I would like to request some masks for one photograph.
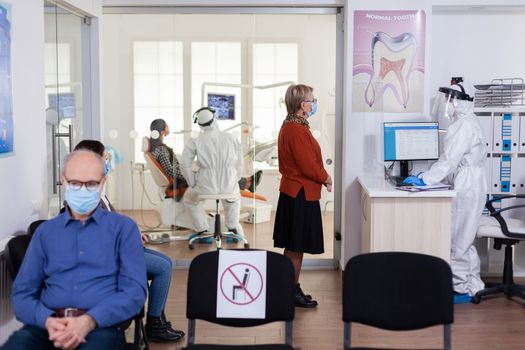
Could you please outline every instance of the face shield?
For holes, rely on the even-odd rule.
[[[443,117],[449,119],[455,116],[456,108],[461,101],[473,101],[473,99],[466,93],[461,85],[454,85],[460,87],[462,91],[452,88],[442,87],[438,90],[431,113],[433,117],[439,118]]]

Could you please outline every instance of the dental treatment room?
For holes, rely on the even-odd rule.
[[[300,349],[304,350],[367,349],[525,349],[525,69],[523,31],[525,0],[0,0],[0,350],[71,349],[89,350],[140,349]]]

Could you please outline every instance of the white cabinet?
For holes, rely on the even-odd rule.
[[[455,191],[435,191],[415,193],[409,193],[397,190],[383,180],[373,181],[368,178],[359,177],[358,181],[361,185],[361,252],[399,251],[421,253],[439,257],[450,262],[451,222],[451,214],[452,200],[455,195]]]
[[[504,195],[525,193],[525,107],[492,107],[490,108],[475,108],[475,112],[482,128],[487,147],[487,156],[486,171],[488,186],[487,198],[493,199]],[[494,250],[492,240],[484,239],[478,241],[476,245],[482,262],[481,269],[482,275],[500,275],[502,270],[503,252]],[[514,256],[515,276],[525,276],[525,249],[515,249]],[[505,200],[504,206],[517,204],[515,199]],[[493,204],[497,209],[502,204],[497,202]],[[483,214],[488,215],[487,210]]]

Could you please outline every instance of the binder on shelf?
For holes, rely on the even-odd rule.
[[[514,158],[512,167],[511,180],[511,187],[512,187],[511,191],[518,193],[516,194],[521,194],[525,193],[525,157],[518,157]]]
[[[519,152],[525,152],[525,116],[520,116],[520,125],[519,144]]]
[[[493,133],[492,122],[492,118],[489,116],[480,116],[479,115],[478,120],[482,129],[483,136],[483,140],[485,143],[487,147],[487,152],[492,152],[493,148],[493,138],[492,131]],[[523,147],[525,148],[525,143]],[[524,122],[525,124],[525,119]]]
[[[493,165],[492,167],[493,159],[493,158],[488,155],[485,161],[485,170],[487,185],[487,190],[490,194],[490,192],[492,188],[492,173]]]
[[[519,138],[519,120],[518,116],[513,115],[509,113],[502,114],[504,115],[494,117],[493,147],[494,152],[510,152],[518,150]]]
[[[502,155],[500,159],[500,168],[499,175],[500,191],[503,192],[510,192],[511,186],[511,172],[512,174],[511,167],[512,169],[511,156],[509,155]]]

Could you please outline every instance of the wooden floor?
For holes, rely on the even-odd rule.
[[[251,248],[263,249],[273,251],[282,252],[282,248],[273,248],[273,226],[275,213],[273,211],[270,221],[256,224],[242,223],[245,236],[249,242]],[[215,244],[195,244],[195,249],[191,251],[188,247],[187,241],[183,240],[157,245],[150,245],[149,247],[160,251],[172,257],[172,259],[191,259],[202,252],[214,250]],[[327,212],[322,215],[323,220],[324,242],[325,253],[321,254],[311,255],[305,253],[305,259],[329,259],[333,258],[333,212]],[[140,225],[144,227],[144,222],[150,226],[156,225],[159,221],[158,212],[151,210],[146,210],[142,213],[139,211],[128,211],[124,210],[119,212],[132,218]],[[223,247],[228,248],[242,248],[242,243],[235,244],[233,243],[228,244],[223,241]],[[189,231],[173,231],[172,235],[187,235]]]
[[[519,302],[500,298],[485,301],[478,305],[471,304],[455,305],[455,321],[452,328],[452,349],[492,350],[497,349],[525,349],[525,310]],[[343,325],[341,319],[342,282],[338,271],[304,271],[301,276],[301,282],[305,292],[310,293],[319,301],[319,307],[314,310],[297,309],[293,327],[294,345],[304,350],[335,349],[342,349]],[[442,326],[413,332],[395,332],[378,330],[356,324],[353,330],[353,345],[358,346],[370,346],[415,349],[437,349],[442,343]],[[223,344],[257,344],[283,341],[284,327],[282,323],[276,323],[265,326],[243,329],[222,327],[198,320],[196,341]],[[175,327],[187,331],[187,321],[185,315],[186,289],[187,270],[174,270],[173,279],[166,310],[168,319],[173,322]],[[151,343],[151,350],[172,349],[185,344],[186,338],[182,342],[175,344],[163,344]]]
[[[455,321],[452,328],[452,349],[494,350],[503,349],[525,349],[525,310],[519,302],[500,298],[485,301],[478,305],[469,304],[455,306]],[[293,327],[294,345],[304,350],[335,349],[342,349],[343,325],[341,320],[342,306],[342,284],[339,271],[303,271],[300,279],[304,292],[311,293],[319,302],[319,307],[314,310],[297,309]],[[352,336],[354,346],[370,346],[392,348],[423,349],[438,348],[442,345],[442,327],[436,327],[414,332],[391,332],[355,325]],[[224,344],[259,344],[282,341],[284,333],[284,324],[277,323],[259,327],[239,329],[218,326],[202,321],[197,321],[197,342]],[[167,316],[174,326],[187,332],[187,320],[185,316],[187,269],[175,269],[166,309]],[[242,224],[252,247],[281,251],[283,250],[273,248],[271,237],[274,216],[271,222],[256,225]],[[163,252],[175,259],[190,259],[200,253],[214,249],[213,245],[199,244],[193,252],[189,250],[185,241],[149,246]],[[332,226],[332,217],[329,212],[323,216],[325,236],[325,253],[321,256],[307,256],[331,258],[333,249]],[[150,344],[152,350],[171,349],[185,345],[186,337],[180,344]],[[155,212],[146,212],[144,217],[149,225],[159,221]],[[141,216],[136,212],[123,212],[141,223]],[[128,336],[133,334],[130,328]]]

